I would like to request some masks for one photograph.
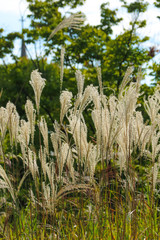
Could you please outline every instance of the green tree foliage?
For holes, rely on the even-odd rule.
[[[0,58],[4,58],[7,54],[11,54],[13,56],[12,52],[14,47],[14,40],[19,37],[21,37],[21,35],[17,32],[11,33],[5,36],[3,35],[4,29],[2,28],[0,28]]]
[[[160,64],[155,62],[154,62],[150,68],[151,70],[150,74],[153,78],[154,79],[151,79],[155,81],[151,84],[153,85],[156,85],[158,83],[159,85],[160,81]]]
[[[122,34],[118,35],[115,39],[111,40],[107,43],[105,55],[104,53],[103,58],[103,65],[104,79],[110,80],[106,82],[106,86],[107,85],[114,87],[115,85],[118,91],[121,82],[123,78],[125,72],[128,66],[133,65],[137,71],[138,67],[142,65],[144,63],[149,60],[148,53],[149,52],[138,45],[143,42],[147,39],[141,39],[130,31],[126,31]]]
[[[156,0],[154,3],[157,8],[160,8],[160,0]]]
[[[107,7],[109,4],[108,2],[101,5],[101,24],[100,26],[103,31],[107,34],[107,36],[113,33],[113,31],[112,27],[115,25],[116,25],[122,21],[122,18],[117,18],[117,13],[118,9],[112,10]]]
[[[150,75],[155,78],[151,79],[154,80],[153,84],[151,85],[156,85],[158,83],[159,85],[160,81],[160,64],[155,62],[155,60],[150,68],[151,70],[151,71]],[[159,53],[160,51],[156,49],[156,47],[154,46],[150,48],[150,53],[153,57],[157,54],[155,53]],[[157,8],[160,8],[160,0],[156,0],[154,3]],[[158,16],[159,21],[160,20],[160,16]]]
[[[120,1],[124,3],[124,5],[122,6],[126,7],[129,13],[134,13],[132,12],[136,13],[135,12],[139,15],[141,12],[145,12],[147,9],[148,4],[149,6],[148,2],[144,2],[144,0],[138,0],[129,4],[126,4],[128,3],[124,0],[122,0]]]
[[[132,20],[130,23],[130,29],[124,29],[123,32],[118,35],[113,35],[113,27],[121,22],[122,18],[117,18],[117,9],[113,10],[110,10],[107,3],[101,5],[101,21],[100,25],[96,26],[92,26],[88,25],[84,26],[79,32],[72,30],[69,33],[70,39],[70,43],[67,47],[66,52],[66,65],[70,65],[73,69],[74,63],[79,63],[91,73],[92,72],[89,76],[95,79],[95,70],[92,69],[99,63],[101,64],[104,82],[105,87],[112,87],[118,91],[121,82],[123,78],[125,72],[128,66],[131,65],[135,66],[135,73],[138,69],[138,67],[149,61],[151,57],[148,55],[148,50],[142,47],[142,43],[143,43],[149,39],[148,37],[140,38],[137,33],[137,29],[142,29],[146,24],[146,20],[139,21],[139,15],[147,10],[147,3],[142,1],[137,1],[128,5],[125,1],[122,6],[122,7],[126,9],[128,13],[132,15]]]
[[[84,65],[84,67],[94,67],[98,61],[102,62],[102,58],[105,47],[107,41],[111,39],[111,34],[113,33],[112,28],[113,26],[118,24],[122,19],[121,18],[117,18],[116,13],[117,15],[117,9],[113,11],[108,8],[108,3],[101,5],[101,25],[93,26],[91,26],[88,24],[81,28],[81,31],[77,31],[72,29],[69,29],[68,34],[66,37],[67,38],[66,53],[66,65],[73,67],[76,63],[80,64],[79,63]]]
[[[76,6],[81,5],[83,4],[85,0],[70,0],[72,1],[65,0],[61,1],[61,0],[57,1],[49,0],[45,1],[35,0],[26,0],[29,4],[29,9],[31,13],[27,16],[29,17],[31,21],[30,28],[28,29],[24,29],[24,33],[27,34],[27,38],[26,43],[36,43],[36,41],[40,39],[44,41],[45,49],[45,55],[51,54],[49,53],[56,51],[57,47],[63,45],[64,45],[65,41],[67,40],[64,33],[67,31],[59,31],[48,43],[48,38],[51,33],[55,28],[64,18],[60,12],[60,8],[67,6],[65,5],[69,5],[71,9],[75,8]]]
[[[88,25],[82,27],[81,31],[70,30],[69,33],[70,45],[69,43],[66,47],[65,61],[66,65],[68,65],[72,67],[75,66],[76,63],[85,65],[83,66],[86,67],[94,67],[95,65],[95,61],[101,61],[102,59],[103,50],[104,42],[106,39],[106,34],[101,30],[96,27]]]
[[[121,6],[127,9],[128,13],[132,14],[133,19],[130,23],[130,29],[124,29],[124,32],[123,32],[114,38],[110,39],[106,44],[106,50],[103,56],[103,66],[102,64],[104,75],[104,79],[111,80],[105,84],[113,87],[116,86],[118,92],[118,90],[121,82],[123,78],[125,72],[128,66],[131,65],[138,69],[138,67],[149,60],[148,51],[140,46],[141,44],[149,39],[147,36],[142,39],[137,35],[137,30],[144,27],[146,24],[146,20],[138,21],[140,13],[145,12],[147,8],[147,4],[142,1],[136,1],[130,4],[128,4],[123,0],[124,5]]]
[[[141,46],[148,38],[140,38],[137,33],[137,29],[142,29],[146,24],[146,20],[139,20],[139,15],[146,11],[148,4],[144,1],[135,1],[129,4],[125,1],[121,0],[123,8],[132,16],[132,20],[128,29],[123,29],[120,34],[115,36],[114,27],[119,25],[123,19],[118,17],[118,9],[110,9],[109,3],[101,4],[101,20],[98,26],[83,25],[80,31],[72,28],[65,28],[57,33],[48,42],[48,38],[53,30],[63,19],[60,9],[69,5],[71,10],[77,6],[83,4],[86,0],[56,1],[50,0],[46,1],[34,0],[27,0],[29,7],[30,13],[28,17],[31,20],[29,29],[23,29],[23,34],[12,33],[6,36],[2,36],[2,29],[0,37],[0,56],[3,57],[8,53],[12,53],[14,37],[25,38],[25,45],[32,43],[37,50],[37,42],[42,41],[41,56],[36,52],[36,59],[32,58],[31,60],[15,58],[15,63],[5,66],[1,66],[0,81],[0,89],[4,89],[3,95],[1,102],[5,103],[9,100],[17,102],[19,112],[23,114],[23,110],[20,105],[24,103],[30,91],[26,85],[30,77],[30,73],[33,69],[38,68],[44,78],[48,79],[46,90],[46,94],[42,100],[42,113],[48,115],[51,120],[56,119],[52,112],[59,110],[59,106],[51,100],[54,98],[58,103],[59,83],[59,73],[60,51],[62,45],[65,46],[65,56],[64,61],[65,67],[69,66],[71,70],[65,69],[63,89],[68,88],[76,94],[75,81],[75,69],[80,68],[85,75],[87,82],[95,84],[97,80],[96,65],[100,65],[102,69],[103,83],[108,94],[110,93],[109,87],[117,91],[117,93],[127,67],[131,65],[135,66],[135,75],[138,67],[149,61],[151,57],[148,50]],[[51,62],[43,57],[50,55]],[[8,99],[7,92],[13,92]],[[32,93],[29,97],[32,99]],[[20,97],[19,91],[22,93]]]

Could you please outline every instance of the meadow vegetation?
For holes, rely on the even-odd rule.
[[[55,121],[52,129],[48,129],[45,117],[40,115],[40,100],[43,89],[47,83],[37,70],[32,71],[30,83],[34,93],[35,101],[27,100],[25,106],[26,117],[21,119],[13,103],[8,102],[6,107],[0,107],[0,192],[1,198],[0,233],[1,239],[137,239],[160,239],[159,191],[160,145],[159,141],[160,135],[160,85],[156,86],[154,94],[144,100],[144,106],[149,120],[144,122],[143,113],[139,111],[140,83],[142,74],[140,69],[136,81],[132,81],[133,67],[129,67],[121,84],[118,95],[112,94],[108,97],[102,92],[104,91],[100,68],[97,68],[99,86],[88,85],[84,90],[84,83],[85,77],[78,69],[75,74],[78,92],[75,96],[68,90],[62,90],[63,78],[63,68],[61,72],[60,105],[61,105],[59,122]],[[94,131],[92,136],[88,135],[87,125],[85,120],[87,115],[92,119]]]
[[[7,240],[39,239],[98,240],[133,240],[146,239],[151,240],[160,239],[160,187],[159,182],[160,176],[160,84],[151,89],[145,85],[141,86],[141,81],[144,77],[143,69],[137,67],[152,58],[148,52],[134,46],[146,41],[146,37],[141,40],[135,33],[135,27],[141,28],[145,25],[145,21],[137,21],[139,13],[146,10],[147,4],[139,1],[135,4],[125,5],[129,13],[137,13],[131,29],[113,39],[108,38],[112,31],[111,26],[116,24],[122,20],[115,17],[117,11],[111,11],[107,8],[107,4],[102,4],[102,23],[109,28],[87,26],[79,33],[80,24],[84,21],[83,15],[79,13],[63,19],[55,28],[56,22],[49,18],[48,10],[52,1],[42,1],[40,5],[32,0],[28,0],[32,12],[39,15],[31,15],[33,25],[37,32],[31,31],[34,41],[38,40],[37,35],[47,38],[45,47],[51,48],[53,43],[57,46],[63,46],[62,31],[70,26],[69,32],[74,44],[67,46],[66,57],[65,59],[65,47],[57,50],[60,64],[60,76],[57,62],[48,63],[44,56],[29,60],[25,56],[19,59],[15,58],[16,63],[0,66],[0,73],[1,83],[4,89],[0,94],[1,105],[0,110],[0,239]],[[51,32],[51,28],[39,28],[33,20],[41,19],[41,14],[47,14],[50,22],[54,22],[55,29]],[[56,10],[55,14],[61,18],[57,11],[65,1],[57,1],[52,7]],[[71,65],[78,59],[78,64],[85,64],[81,72]],[[96,67],[96,81],[94,60],[100,60],[103,69]],[[4,102],[15,93],[14,100],[10,99],[4,107]],[[90,39],[87,34],[96,36],[94,43]],[[71,75],[66,67],[64,72],[64,65],[73,69]],[[98,43],[97,39],[102,38],[106,45]],[[81,46],[86,47],[82,55],[78,54],[82,50]],[[96,54],[105,52],[104,58]],[[33,71],[33,63],[37,64],[37,69]],[[26,98],[28,92],[28,97],[24,105],[22,99]],[[20,90],[17,95],[17,86],[21,86]],[[75,42],[75,34],[80,34]],[[84,74],[89,66],[89,74]],[[73,7],[77,4],[72,0]],[[76,79],[77,91],[74,86]],[[9,93],[5,94],[8,86]],[[77,1],[80,5],[84,1]],[[66,42],[70,37],[66,35]],[[30,80],[26,81],[30,73]],[[69,53],[73,54],[70,60]],[[107,15],[112,17],[109,21]]]

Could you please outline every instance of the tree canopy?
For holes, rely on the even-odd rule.
[[[69,21],[65,26],[63,23],[69,16],[63,16],[61,9],[67,6],[70,7],[70,13],[77,7],[84,4],[85,0],[65,0],[61,1],[45,0],[27,0],[30,13],[27,17],[31,20],[29,28],[24,28],[21,34],[13,32],[5,35],[2,28],[0,30],[0,58],[3,59],[5,66],[1,65],[0,84],[0,89],[5,89],[1,100],[4,104],[7,99],[5,93],[7,88],[12,90],[12,96],[15,101],[18,97],[16,92],[19,87],[26,98],[25,92],[27,88],[26,83],[29,79],[31,70],[37,68],[42,72],[43,77],[47,78],[49,82],[43,104],[43,113],[47,114],[52,121],[53,117],[51,113],[52,109],[50,105],[51,96],[56,95],[59,91],[58,85],[60,72],[59,68],[61,56],[61,48],[65,47],[64,64],[65,68],[64,83],[64,87],[73,88],[72,82],[75,81],[74,71],[78,68],[84,73],[88,82],[94,84],[97,79],[96,66],[99,65],[102,71],[103,83],[108,95],[111,87],[118,92],[120,84],[128,66],[135,66],[135,76],[139,67],[153,59],[155,55],[154,49],[149,49],[143,44],[150,39],[146,36],[140,37],[137,30],[143,29],[147,23],[146,19],[139,18],[147,10],[149,3],[143,0],[137,0],[130,3],[124,0],[119,0],[121,7],[132,17],[128,28],[124,28],[119,34],[114,31],[116,26],[119,27],[124,18],[118,16],[118,9],[110,8],[109,2],[103,3],[100,8],[101,14],[100,24],[93,26],[85,23],[83,15],[76,15],[74,24],[78,23],[80,16],[82,17],[81,28],[72,27]],[[14,45],[14,40],[18,38],[23,39],[28,56],[28,59],[17,56],[13,53]],[[154,62],[152,69],[152,76],[159,81],[159,65]],[[15,62],[6,64],[4,59],[7,54],[10,54]],[[35,56],[29,55],[29,46],[33,46],[35,50]],[[49,38],[57,26],[60,26],[53,37]],[[160,1],[158,0],[154,3],[156,8],[160,8]],[[38,43],[41,43],[41,49],[38,49]],[[23,108],[19,111],[23,113]],[[56,104],[55,108],[59,108]],[[145,75],[145,71],[142,73]]]

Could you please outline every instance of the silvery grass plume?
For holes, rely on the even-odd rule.
[[[21,120],[20,123],[18,134],[18,138],[17,138],[21,148],[22,158],[24,166],[24,168],[26,164],[25,161],[27,157],[27,151],[30,140],[30,136],[31,132],[30,127],[30,123],[25,121],[26,120]]]
[[[34,194],[32,188],[30,192],[31,194],[31,199],[34,205],[38,204],[41,208],[42,206],[43,211],[46,211],[50,213],[53,213],[56,207],[57,203],[67,195],[67,194],[79,191],[85,191],[93,188],[89,185],[85,184],[76,184],[70,183],[72,184],[67,183],[67,184],[62,186],[59,190],[55,181],[55,168],[53,164],[53,163],[47,165],[47,175],[48,181],[43,182],[42,185],[42,192],[40,193],[42,196],[42,198],[37,199]]]
[[[97,146],[98,145],[95,145],[90,142],[89,141],[87,155],[86,165],[90,178],[91,181],[94,181],[94,176],[97,163],[101,160],[100,157],[100,152]]]
[[[39,152],[39,158],[41,162],[41,165],[45,181],[46,181],[46,176],[48,164],[47,166],[47,158],[48,154],[46,149],[44,146],[44,149],[41,145]]]
[[[151,149],[147,150],[146,151],[147,156],[151,159],[153,165],[156,161],[156,160],[158,157],[160,153],[160,146],[159,142],[160,138],[160,131],[157,131],[157,129],[154,129],[153,133],[151,130],[151,134],[150,137],[152,138],[148,139],[151,141],[149,141],[151,144]]]
[[[85,121],[82,115],[78,116],[73,113],[72,112],[68,118],[69,124],[69,131],[72,135],[74,140],[76,149],[77,151],[78,157],[81,162],[82,165],[86,159],[87,155],[88,146],[87,137],[87,127],[85,123]]]
[[[154,100],[155,98],[155,102],[156,102],[153,107],[153,109],[152,109],[151,110],[149,105],[149,108],[147,112],[150,117],[150,119],[156,119],[151,121],[155,121],[155,125],[159,125],[158,126],[160,130],[160,85],[157,85],[155,89],[155,91],[152,97],[153,97]],[[150,102],[151,107],[152,108],[152,107],[151,103]],[[145,105],[147,105],[146,103]]]
[[[102,120],[101,114],[101,110],[99,109],[93,109],[91,114],[92,120],[93,121],[96,132],[96,140],[97,146],[100,146],[101,145],[102,135],[102,123],[101,118]],[[105,122],[104,126],[106,124]]]
[[[48,39],[48,41],[59,31],[65,28],[71,27],[72,28],[78,30],[80,30],[80,26],[84,21],[85,20],[83,16],[83,14],[79,13],[74,13],[76,14],[72,14],[70,17],[66,18],[53,30]]]
[[[62,140],[66,137],[63,136],[63,134],[60,129],[60,126],[56,120],[54,124],[53,124],[55,131],[56,132],[51,132],[50,136],[54,152],[55,158],[56,156],[57,161],[61,161],[59,160],[60,158],[60,153],[59,149],[61,145]]]
[[[144,103],[145,109],[151,121],[152,129],[153,129],[153,131],[156,126],[158,122],[158,117],[160,109],[160,101],[159,86],[158,86],[155,91],[155,93],[151,96],[149,96],[147,100],[145,99],[144,98]]]
[[[66,90],[64,92],[63,90],[60,96],[61,109],[60,116],[60,124],[62,124],[64,116],[65,116],[71,106],[72,106],[71,101],[72,97],[73,97],[72,93]]]
[[[118,163],[120,166],[120,172],[122,172],[122,169],[126,170],[126,164],[133,150],[133,145],[135,137],[134,136],[134,128],[133,124],[137,106],[140,106],[137,104],[137,100],[140,95],[139,90],[139,83],[131,83],[127,88],[126,85],[130,80],[129,81],[129,77],[133,69],[128,69],[128,71],[125,76],[122,82],[122,86],[120,87],[120,91],[118,99],[114,97],[109,97],[108,103],[108,107],[105,105],[104,118],[103,116],[103,110],[102,113],[102,117],[105,119],[102,121],[108,124],[102,124],[106,127],[105,131],[101,131],[108,133],[105,137],[104,143],[106,143],[106,139],[109,144],[107,146],[110,150],[114,142],[118,144],[119,148],[118,149]],[[111,151],[114,152],[114,150]]]
[[[16,106],[12,103],[9,101],[6,106],[6,111],[7,109],[9,118],[8,120],[8,126],[10,139],[10,143],[13,148],[13,142],[15,142],[16,147],[17,145],[18,132],[19,128],[19,122],[20,118],[19,115],[16,110]]]
[[[89,102],[90,104],[92,100],[91,95],[92,97],[91,93],[92,95],[92,89],[95,88],[91,85],[90,85],[86,87],[81,97],[81,95],[78,95],[74,105],[74,114],[77,114],[77,116],[80,116],[88,105],[89,105]]]
[[[119,98],[121,98],[124,90],[125,90],[125,88],[127,85],[131,80],[131,74],[133,73],[134,69],[134,67],[132,66],[130,67],[128,67],[123,79],[123,80],[120,86],[119,93]]]
[[[140,151],[142,155],[146,153],[145,152],[148,142],[149,143],[151,136],[151,125],[146,125],[146,123],[144,123],[143,117],[141,112],[137,111],[136,110],[134,117],[132,121],[133,123],[134,144],[136,146],[138,146]]]
[[[112,151],[112,146],[114,143],[120,127],[118,118],[117,113],[117,105],[118,101],[116,97],[111,95],[107,101],[107,99],[104,95],[100,95],[97,90],[96,87],[92,93],[92,98],[94,105],[94,107],[91,113],[92,119],[95,126],[96,132],[96,137],[97,147],[98,145],[100,149],[101,147],[101,152],[103,159],[106,159],[107,155],[110,155],[110,153],[115,151]]]
[[[97,88],[96,87],[92,87],[91,96],[92,101],[94,105],[94,109],[99,110],[103,109],[101,108],[102,106],[102,101],[101,103],[102,98],[101,98]]]
[[[9,117],[9,115],[7,109],[3,107],[0,107],[0,134],[1,140],[2,142],[6,134],[8,121]]]
[[[160,167],[160,163],[159,162],[155,162],[157,163],[153,163],[155,164],[153,165],[151,173],[152,177],[152,183],[153,191],[155,191],[157,182],[158,180],[158,175]]]
[[[16,200],[15,193],[12,185],[5,171],[1,165],[0,168],[0,189],[8,189],[8,191],[9,191],[14,202],[15,205]]]
[[[59,176],[62,176],[63,169],[65,164],[66,164],[69,170],[69,173],[73,181],[74,181],[74,174],[73,161],[72,152],[68,144],[68,143],[63,142],[61,146],[61,150],[60,148],[61,154],[61,158],[58,164],[59,172]]]
[[[37,112],[39,115],[40,100],[41,94],[43,89],[45,85],[45,81],[46,81],[45,79],[41,77],[41,73],[38,72],[38,70],[34,70],[33,72],[32,70],[31,77],[31,81],[28,82],[31,84],[31,85],[34,91],[35,96],[35,100],[36,104]]]
[[[118,135],[116,140],[118,144],[118,164],[120,167],[120,175],[122,172],[123,169],[126,173],[127,168],[127,164],[130,157],[133,151],[133,143],[132,128],[131,124],[128,124],[126,129],[126,126],[123,128],[122,129]]]
[[[151,159],[152,163],[152,165],[155,164],[156,161],[159,155],[160,151],[160,146],[159,142],[160,136],[160,126],[159,122],[160,116],[159,111],[160,113],[160,89],[159,85],[158,85],[155,90],[154,94],[153,95],[148,97],[148,100],[144,99],[144,103],[145,109],[151,121],[150,130],[150,141],[147,141],[150,143],[151,147],[151,149],[148,148],[146,151],[146,155]],[[152,172],[156,172],[156,169],[158,168],[158,164],[157,167],[155,166],[153,170],[155,170]],[[155,181],[153,185],[155,186],[156,182]],[[154,176],[153,179],[155,179]]]
[[[75,112],[77,111],[78,107],[82,101],[83,90],[84,86],[84,77],[81,72],[80,70],[76,70],[75,74],[77,85],[78,92],[77,97],[77,98],[74,104]]]
[[[37,162],[37,157],[35,152],[33,152],[29,147],[27,150],[26,160],[25,162],[31,173],[34,181],[35,181],[35,185],[36,183],[36,177],[40,175],[39,174]]]
[[[69,161],[71,160],[72,156],[72,154],[69,146],[68,143],[62,142],[60,147],[59,150],[59,157],[60,155],[59,161],[57,161],[59,176],[60,182],[63,178],[63,174],[64,166],[65,168],[67,162],[66,161],[70,162]]]
[[[97,73],[99,86],[100,94],[99,93],[97,89],[95,88],[92,89],[92,100],[94,104],[94,108],[92,112],[92,118],[96,128],[97,144],[98,148],[101,148],[101,151],[102,159],[107,159],[108,162],[108,157],[112,151],[113,153],[112,146],[113,145],[117,134],[118,134],[119,130],[118,131],[117,116],[117,104],[118,100],[115,96],[111,95],[108,100],[107,98],[103,93],[103,88],[102,77],[101,68],[97,66]]]
[[[55,207],[56,201],[56,197],[55,192],[51,188],[50,184],[46,184],[46,182],[44,182],[42,183],[43,195],[43,199],[44,197],[42,204],[44,205],[42,205],[45,210],[49,211],[49,213],[53,213]]]
[[[29,122],[22,119],[20,122],[19,130],[18,141],[23,144],[27,149],[28,146],[30,141],[30,137],[31,133],[30,124]]]
[[[120,127],[119,123],[116,118],[111,118],[111,115],[108,109],[107,108],[103,109],[102,107],[102,110],[100,110],[94,109],[92,112],[92,117],[96,130],[96,139],[98,148],[101,148],[101,151],[102,159],[106,159],[107,161],[112,157],[112,153],[114,153],[113,146],[113,145],[116,141],[117,135],[118,135],[120,131]]]
[[[83,94],[84,82],[84,74],[83,76],[80,70],[76,70],[76,73],[75,74],[77,83],[78,95],[82,95]]]
[[[47,153],[48,155],[49,153],[48,138],[48,127],[46,121],[44,117],[41,117],[41,120],[40,120],[38,125],[41,133],[43,137],[44,146],[45,146]]]
[[[52,162],[48,164],[46,169],[47,175],[51,189],[53,195],[55,196],[56,194],[57,189],[56,191],[56,189],[57,187],[55,183],[54,184],[55,178],[55,167],[53,163],[54,162]]]
[[[97,145],[103,147],[101,154],[102,154],[103,151],[103,159],[106,158],[107,150],[109,150],[109,140],[110,126],[111,124],[110,119],[109,112],[103,109],[101,110],[96,110],[96,109],[92,111],[92,117],[96,130],[97,141]]]
[[[133,114],[134,112],[135,114],[136,109],[139,105],[137,104],[137,100],[140,95],[139,91],[137,91],[136,85],[135,83],[131,83],[129,87],[125,89],[123,96],[119,99],[119,101],[117,105],[118,113],[119,118],[123,126],[124,126],[125,123],[126,127],[128,125]]]
[[[15,208],[16,206],[16,200],[19,192],[24,181],[28,175],[29,173],[29,171],[26,171],[23,176],[19,183],[17,190],[16,191],[12,184],[10,180],[2,166],[0,166],[0,189],[4,189],[2,190],[6,189],[8,190],[12,198],[14,205]],[[13,180],[13,177],[12,178]]]
[[[65,163],[68,168],[69,172],[69,173],[73,181],[74,181],[74,174],[73,161],[73,157],[72,150],[66,140],[60,132],[60,130],[61,129],[57,128],[57,124],[53,126],[55,126],[55,132],[52,132],[51,135],[51,140],[54,151],[54,155],[56,156],[56,160],[59,172],[59,177],[62,177],[63,170]]]
[[[55,133],[57,132],[52,132],[50,136],[53,148],[54,152],[54,156],[55,154],[57,161],[59,158],[59,134]]]
[[[63,159],[61,159],[62,155],[62,144],[66,142],[68,142],[68,140],[66,135],[62,130],[61,132],[60,126],[55,120],[55,123],[53,124],[55,132],[51,132],[50,137],[54,152],[54,156],[56,157],[56,161],[59,166],[63,165],[64,163],[63,164]],[[61,169],[63,168],[59,169],[59,174],[61,174]],[[66,157],[67,159],[67,156]]]
[[[140,94],[137,90],[136,85],[135,83],[131,83],[129,87],[125,89],[125,90],[118,103],[117,107],[118,111],[118,115],[120,126],[120,132],[117,136],[117,142],[119,146],[118,155],[119,153],[119,158],[120,172],[126,166],[133,150],[134,133],[133,130],[134,129],[133,122],[133,115],[135,114],[137,106],[137,100]]]
[[[108,145],[107,147],[108,149],[112,149],[113,145],[116,141],[116,139],[118,135],[121,130],[120,118],[118,114],[119,114],[118,111],[117,107],[118,103],[118,99],[115,96],[111,95],[105,105],[103,100],[103,103],[105,112],[108,112],[109,110],[109,116],[110,122],[109,126],[108,139]],[[113,151],[111,150],[110,153],[110,154],[114,153],[114,149]]]
[[[25,109],[26,115],[30,125],[31,133],[32,144],[34,144],[34,136],[35,126],[36,114],[36,110],[34,108],[32,101],[28,100],[27,101],[25,105]]]
[[[57,199],[57,186],[55,183],[55,179],[54,174],[55,176],[55,170],[54,165],[53,163],[49,163],[45,165],[46,169],[45,178],[45,181],[42,182],[42,191],[39,192],[41,196],[42,197],[38,199],[36,198],[32,189],[30,189],[31,199],[34,205],[38,204],[41,208],[42,206],[43,211],[49,211],[49,213],[53,213],[53,211],[54,211]]]

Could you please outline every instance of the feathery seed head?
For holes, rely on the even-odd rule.
[[[60,123],[62,124],[63,119],[69,108],[72,106],[71,103],[72,95],[73,97],[72,93],[66,90],[62,92],[60,96],[61,109],[60,118]]]
[[[80,104],[79,111],[79,113],[80,115],[91,101],[91,95],[93,87],[92,85],[88,86],[87,86],[84,91]]]
[[[7,112],[6,108],[2,107],[0,107],[0,125],[1,139],[3,139],[4,138],[6,133],[7,127],[9,117],[8,110]]]
[[[85,123],[85,121],[82,115],[79,117],[73,114],[72,114],[68,117],[69,123],[69,127],[70,131],[73,136],[76,146],[77,151],[80,158],[82,157],[82,161],[85,157],[86,159],[88,146],[87,137],[87,127]]]
[[[46,81],[45,79],[41,77],[41,73],[38,72],[38,70],[34,70],[33,72],[32,70],[31,77],[31,81],[29,81],[34,91],[35,97],[35,99],[38,115],[39,113],[40,99],[42,91],[45,85],[45,81]]]
[[[58,145],[59,140],[59,136],[56,134],[58,133],[52,132],[50,137],[51,139],[52,145],[54,150],[54,154],[56,157],[58,161],[59,149],[59,143]]]
[[[34,152],[29,148],[28,147],[27,156],[26,163],[29,168],[29,169],[31,172],[33,179],[36,180],[36,176],[39,174],[37,163],[36,157],[36,153]],[[35,180],[35,185],[36,183],[36,182]]]
[[[36,111],[33,106],[33,103],[29,100],[28,99],[25,105],[25,109],[26,115],[30,125],[31,132],[32,144],[34,143],[34,139],[35,123],[36,115]]]
[[[155,189],[157,181],[159,168],[159,164],[157,162],[155,163],[154,164],[154,165],[152,169],[153,181],[153,189],[155,192]]]
[[[81,72],[80,70],[76,70],[75,76],[76,76],[77,85],[78,91],[78,95],[82,95],[83,91],[84,83],[84,77]]]
[[[80,30],[80,26],[84,21],[85,20],[83,16],[83,14],[77,13],[73,14],[70,17],[66,18],[53,30],[48,39],[48,42],[59,30],[70,27],[77,30]]]
[[[26,148],[29,144],[31,131],[30,128],[30,123],[25,121],[26,120],[21,120],[20,123],[19,132],[18,141],[24,145]]]
[[[119,93],[119,98],[121,98],[124,90],[126,86],[131,80],[130,76],[132,73],[134,69],[134,68],[135,67],[132,66],[128,67],[123,79],[123,80],[120,86]]]
[[[92,89],[91,93],[91,97],[94,104],[95,109],[100,110],[101,108],[101,99],[98,91],[96,87],[92,87],[91,91]]]
[[[2,189],[7,188],[11,195],[14,202],[15,204],[16,200],[14,190],[9,178],[8,177],[5,171],[1,165],[0,168],[0,189]]]
[[[46,161],[48,153],[47,152],[46,148],[44,147],[45,148],[41,148],[39,152],[39,158],[41,161],[41,165],[45,180],[46,180],[47,166],[48,168]]]
[[[41,117],[41,119],[39,123],[39,128],[41,133],[43,137],[44,144],[48,154],[49,154],[48,141],[48,127],[46,121],[44,117]]]
[[[96,166],[99,161],[100,161],[100,152],[96,145],[94,145],[91,143],[89,143],[88,146],[87,162],[85,163],[87,164],[90,176],[91,179],[95,178],[94,177]]]

